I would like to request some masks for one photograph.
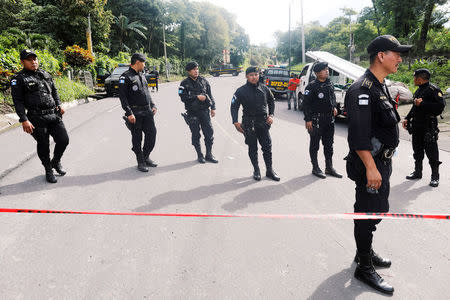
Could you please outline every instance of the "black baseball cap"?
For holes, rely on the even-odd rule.
[[[140,53],[134,53],[131,58],[132,63],[134,61],[140,60],[138,61],[145,62],[146,60],[146,56],[144,54]]]
[[[199,66],[199,65],[196,61],[192,61],[187,63],[185,69],[187,70],[185,71],[190,71],[195,68]]]
[[[405,53],[409,51],[412,47],[412,45],[401,45],[400,43],[394,36],[390,35],[384,35],[376,37],[374,40],[370,41],[372,42],[368,45],[367,50],[368,54],[375,54],[379,52],[390,51]]]
[[[248,75],[250,73],[259,73],[259,68],[256,66],[251,66],[247,68],[246,71],[246,75]]]
[[[31,50],[27,49],[26,49],[22,51],[21,51],[20,55],[20,59],[23,60],[24,60],[31,56],[37,57],[36,53]]]
[[[313,68],[313,71],[316,72],[316,73],[321,71],[328,67],[328,63],[326,62],[319,62],[315,64]]]
[[[429,76],[431,76],[431,72],[427,69],[425,68],[421,68],[414,71],[414,76],[417,76],[421,74],[425,74]]]

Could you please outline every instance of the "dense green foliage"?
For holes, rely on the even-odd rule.
[[[334,19],[324,27],[317,22],[313,22],[305,25],[305,50],[319,50],[328,51],[346,59],[350,59],[350,37],[353,37],[354,49],[352,59],[367,59],[366,47],[372,39],[381,34],[391,34],[397,37],[400,42],[413,45],[412,57],[426,58],[434,55],[443,56],[448,56],[450,52],[450,37],[449,30],[443,26],[448,21],[448,13],[436,5],[445,3],[445,1],[433,0],[372,0],[375,6],[364,8],[359,14],[349,9],[342,9],[341,16]],[[277,48],[278,60],[287,61],[289,56],[289,37],[288,32],[280,32],[276,33],[277,41]],[[301,62],[301,28],[298,26],[291,31],[292,54],[293,64]]]

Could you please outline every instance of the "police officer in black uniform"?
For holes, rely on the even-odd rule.
[[[132,151],[135,153],[138,165],[138,170],[142,172],[149,172],[148,167],[157,167],[157,164],[151,160],[149,156],[155,145],[157,131],[155,126],[154,115],[158,111],[150,95],[147,82],[143,71],[145,67],[146,56],[137,52],[131,56],[131,64],[129,69],[123,73],[119,80],[119,96],[122,107],[125,112],[125,118],[127,126],[130,129],[132,137]],[[145,136],[143,147],[142,145],[142,136],[143,132]]]
[[[192,134],[191,141],[197,153],[197,159],[199,163],[204,163],[207,161],[214,163],[219,163],[212,153],[212,149],[214,137],[213,136],[214,131],[211,122],[211,117],[215,117],[215,102],[212,96],[209,82],[203,77],[199,75],[198,63],[193,61],[186,64],[186,70],[188,73],[188,77],[181,82],[178,93],[185,106],[186,114],[182,114],[188,124]],[[201,149],[200,140],[200,129],[202,130],[206,148],[206,155],[204,156]]]
[[[303,103],[305,125],[310,135],[310,145],[309,150],[313,168],[312,174],[322,179],[326,178],[326,174],[339,178],[343,177],[333,167],[332,158],[333,154],[334,130],[334,119],[337,113],[336,104],[336,99],[334,91],[334,87],[329,78],[328,64],[325,62],[319,62],[314,65],[313,70],[316,75],[316,79],[309,84],[305,90],[305,97]],[[326,164],[325,175],[319,167],[317,156],[321,139],[324,147],[324,153]]]
[[[396,38],[390,35],[384,35],[376,38],[370,43],[367,49],[370,56],[370,66],[363,76],[356,80],[347,91],[345,99],[345,106],[348,118],[348,140],[350,151],[346,158],[347,162],[346,166],[348,177],[356,182],[356,199],[353,210],[358,213],[371,212],[388,212],[389,206],[390,177],[392,172],[392,163],[391,159],[399,142],[399,134],[398,123],[400,119],[395,105],[384,82],[386,76],[397,71],[399,65],[402,61],[400,54],[407,52],[412,48],[408,45],[401,45]],[[354,276],[363,282],[384,293],[392,294],[394,290],[374,269],[374,265],[380,267],[387,267],[391,266],[391,261],[380,257],[372,250],[372,232],[376,230],[376,225],[382,220],[378,219],[359,220],[354,219],[354,233],[357,249],[355,260],[358,264]]]
[[[20,57],[23,68],[20,72],[13,77],[11,81],[11,88],[15,109],[21,123],[24,131],[32,135],[37,142],[37,153],[42,163],[45,168],[46,180],[51,183],[57,182],[53,169],[63,177],[66,173],[60,162],[64,152],[69,142],[69,138],[63,122],[62,117],[64,110],[61,106],[59,97],[51,75],[43,70],[39,69],[39,62],[36,54],[30,50],[24,50],[20,53]],[[53,158],[50,161],[50,153],[49,136],[52,136],[55,142]]]
[[[258,163],[258,155],[257,142],[261,145],[263,156],[266,166],[266,176],[278,182],[281,178],[276,174],[272,167],[272,145],[269,130],[273,122],[273,117],[275,105],[274,101],[274,97],[271,91],[263,84],[259,83],[259,69],[256,67],[248,67],[246,73],[247,83],[236,90],[231,103],[231,114],[233,123],[238,131],[244,134],[245,138],[245,142],[248,146],[248,153],[252,164],[254,168],[253,178],[258,181],[262,179]],[[242,123],[238,123],[238,112],[241,105],[243,106],[243,114]]]
[[[428,157],[432,172],[430,186],[435,187],[439,186],[439,166],[441,163],[439,160],[439,152],[437,143],[439,130],[437,117],[442,113],[445,106],[442,91],[435,85],[429,82],[431,75],[429,70],[425,69],[419,69],[414,72],[414,84],[419,87],[414,94],[414,104],[410,111],[403,122],[403,126],[412,134],[412,144],[414,153],[415,165],[415,169],[410,175],[406,176],[406,180],[422,179],[422,162],[424,158],[424,151]]]

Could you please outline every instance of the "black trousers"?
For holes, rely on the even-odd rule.
[[[44,166],[49,166],[51,161],[50,158],[50,143],[49,138],[51,135],[55,143],[53,158],[56,161],[60,161],[66,148],[69,143],[69,137],[61,117],[55,114],[51,114],[40,116],[33,115],[29,115],[28,118],[35,128],[32,134],[33,138],[37,141],[37,154]]]
[[[355,192],[355,197],[354,212],[388,212],[389,208],[390,178],[392,171],[392,160],[382,160],[379,158],[374,158],[378,170],[382,177],[382,184],[377,194],[372,194],[368,192],[366,187],[367,181],[365,168],[362,162],[356,154],[352,154],[354,156],[347,159],[347,172],[350,179],[354,180],[356,184]],[[354,220],[354,235],[358,252],[363,253],[369,253],[372,248],[373,231],[376,231],[376,225],[380,223],[382,219],[375,219],[371,220]]]
[[[436,140],[431,142],[429,141],[425,141],[425,128],[415,127],[413,130],[412,136],[413,156],[416,162],[422,162],[424,158],[424,154],[426,153],[430,164],[432,166],[439,163],[439,152],[437,142]]]
[[[144,155],[144,157],[150,154],[154,148],[156,139],[156,135],[157,131],[155,125],[153,112],[146,112],[142,114],[136,113],[135,115],[136,119],[136,123],[131,126],[132,144],[132,150],[137,156]],[[142,143],[143,133],[145,135],[144,144],[142,148]]]
[[[258,147],[257,145],[259,141],[263,154],[263,157],[265,162],[266,168],[272,168],[272,144],[271,137],[269,131],[271,126],[266,123],[265,118],[259,120],[257,119],[247,119],[243,118],[242,127],[244,131],[245,142],[248,146],[248,154],[254,168],[258,168]]]
[[[189,121],[189,125],[191,132],[191,138],[192,144],[196,149],[200,149],[200,139],[201,137],[200,130],[202,131],[204,136],[204,140],[207,151],[210,151],[212,147],[214,138],[213,135],[214,133],[211,121],[210,113],[209,109],[205,110],[194,112],[188,111]]]
[[[309,149],[311,161],[316,163],[319,147],[320,142],[321,140],[324,148],[324,155],[326,160],[331,160],[333,155],[333,148],[335,127],[334,124],[334,117],[330,115],[328,116],[321,116],[313,120],[313,130],[309,131],[310,137],[310,145]]]

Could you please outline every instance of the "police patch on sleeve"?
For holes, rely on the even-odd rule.
[[[309,90],[305,90],[304,95],[305,93],[305,96],[309,94]]]
[[[119,79],[119,83],[122,84],[126,83],[125,82],[125,77],[120,77]]]
[[[234,94],[231,101],[232,104],[234,104],[236,100],[236,96]]]
[[[185,88],[183,86],[179,86],[178,93],[179,95],[183,94]]]
[[[13,86],[17,85],[17,81],[18,80],[14,79],[12,80],[11,81],[11,86]]]
[[[359,102],[357,103],[360,105],[368,105],[369,103],[369,95],[367,94],[360,94],[358,97]]]

